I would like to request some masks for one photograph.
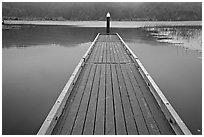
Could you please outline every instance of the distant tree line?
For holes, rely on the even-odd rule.
[[[120,21],[141,20],[149,20],[168,21],[173,20],[171,21],[198,20],[202,21],[202,3],[200,2],[153,2],[154,3],[146,2],[142,3],[132,2],[126,2],[128,3],[120,2],[109,3],[97,2],[75,2],[77,3],[69,2],[65,3],[59,2],[60,3],[52,2],[47,3],[45,2],[29,2],[25,3],[21,2],[2,2],[2,14],[4,19],[12,19],[19,20],[17,19],[40,20],[82,20],[105,20],[105,16],[107,12],[111,12],[111,19]]]

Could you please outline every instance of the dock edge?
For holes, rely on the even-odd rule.
[[[188,128],[171,105],[160,89],[154,81],[150,75],[147,71],[142,64],[139,59],[132,51],[123,40],[117,32],[116,34],[119,38],[122,43],[122,44],[127,51],[128,52],[129,52],[133,60],[137,65],[137,67],[141,75],[145,81],[148,87],[156,100],[158,104],[161,109],[161,110],[171,126],[174,131],[177,135],[183,135],[181,134],[188,135],[192,135],[192,134]]]
[[[70,77],[68,81],[64,87],[62,91],[58,97],[55,103],[44,121],[37,134],[38,135],[44,135],[48,134],[48,135],[52,133],[53,129],[56,124],[58,119],[62,113],[63,110],[67,101],[68,100],[72,90],[78,77],[80,72],[81,72],[83,66],[89,56],[91,51],[92,51],[94,44],[95,46],[96,41],[98,38],[100,34],[101,33],[98,33],[91,45],[80,61],[76,67],[74,71]]]

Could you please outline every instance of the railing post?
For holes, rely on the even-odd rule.
[[[108,35],[110,32],[110,13],[108,12],[106,16],[107,19],[106,32]]]

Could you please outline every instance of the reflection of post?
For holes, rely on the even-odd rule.
[[[110,13],[108,12],[106,16],[107,20],[106,33],[110,33]]]

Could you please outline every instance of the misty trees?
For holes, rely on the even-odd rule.
[[[14,17],[21,18],[36,19],[41,18],[41,19],[72,20],[105,20],[105,16],[107,12],[110,12],[112,16],[112,20],[165,20],[202,20],[202,3],[197,2],[193,3],[188,2],[188,3],[181,2],[177,3],[166,3],[168,2],[163,3],[159,2],[149,3],[136,3],[138,2],[130,3],[115,3],[91,2],[93,3],[87,2],[82,2],[78,3],[70,2],[65,3],[61,2],[58,3],[54,2],[45,3],[45,2],[41,3],[33,2],[25,3],[19,2],[21,3],[2,2],[2,13],[3,17]]]

